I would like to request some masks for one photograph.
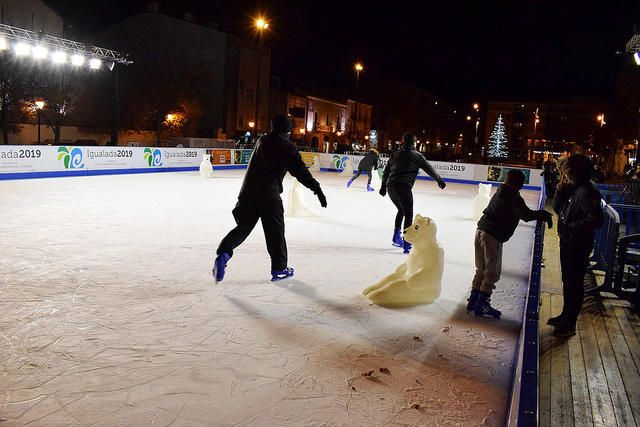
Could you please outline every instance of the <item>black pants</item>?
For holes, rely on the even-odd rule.
[[[355,174],[351,180],[351,181],[355,181],[362,173],[366,173],[368,176],[368,183],[366,184],[370,185],[371,183],[372,178],[372,174],[370,170],[362,170],[358,169],[357,173]]]
[[[588,259],[593,248],[593,238],[589,239],[583,238],[577,239],[561,238],[560,239],[560,256],[563,290],[563,306],[562,315],[570,325],[575,325],[580,312],[584,297],[584,279],[588,264]]]
[[[269,201],[239,200],[232,212],[236,222],[237,226],[229,232],[221,242],[217,250],[217,254],[226,253],[233,256],[233,250],[241,244],[250,234],[259,219],[261,220],[265,236],[266,244],[268,252],[271,258],[271,266],[272,270],[284,270],[287,266],[287,247],[284,233],[285,229],[283,205],[281,201]]]
[[[408,228],[413,222],[413,196],[411,187],[407,185],[388,185],[387,190],[389,197],[396,207],[398,211],[395,220],[395,228],[397,229],[402,227],[402,221],[404,217],[404,228]]]

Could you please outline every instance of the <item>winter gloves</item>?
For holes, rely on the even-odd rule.
[[[538,220],[540,220],[546,223],[547,224],[549,229],[553,228],[553,222],[551,213],[547,211],[543,210],[539,210],[538,213]]]
[[[318,188],[314,193],[317,197],[322,207],[325,208],[327,207],[327,202],[326,198],[324,194],[320,188]]]

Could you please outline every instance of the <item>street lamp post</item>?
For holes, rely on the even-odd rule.
[[[357,135],[358,108],[358,99],[355,100],[354,118],[352,121],[353,128],[352,131],[352,141],[356,139]],[[359,85],[359,74],[364,68],[362,64],[358,62],[354,65],[354,69],[356,73],[356,98],[357,94]]]
[[[262,40],[263,32],[268,29],[269,23],[262,17],[258,17],[255,21],[254,25],[258,33],[258,46],[259,46],[257,58],[258,58],[257,65],[256,93],[255,98],[255,115],[254,119],[256,126],[256,137],[258,133],[260,121],[259,118],[260,90],[261,53],[262,45]]]
[[[35,102],[35,106],[37,118],[37,144],[40,145],[41,141],[41,110],[44,108],[45,102],[41,100]]]

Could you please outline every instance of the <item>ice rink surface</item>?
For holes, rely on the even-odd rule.
[[[479,319],[467,314],[464,307],[473,271],[473,240],[472,201],[478,186],[451,183],[443,192],[433,182],[418,181],[414,189],[415,212],[435,219],[445,255],[443,292],[435,304],[404,309],[388,309],[369,304],[360,292],[404,261],[404,255],[390,244],[395,210],[389,199],[365,191],[366,180],[361,176],[348,191],[344,178],[332,173],[316,173],[330,205],[323,211],[310,191],[306,200],[322,217],[286,219],[290,266],[296,269],[295,279],[272,284],[262,229],[259,225],[230,261],[225,281],[215,287],[210,273],[217,243],[233,225],[232,211],[244,171],[216,171],[213,179],[202,179],[195,172],[0,181],[0,425],[68,426],[73,425],[190,425],[321,426],[344,425],[502,425],[505,421],[535,225],[522,223],[504,250],[503,275],[492,301],[503,313],[503,320]],[[522,191],[530,207],[536,206],[537,192]]]

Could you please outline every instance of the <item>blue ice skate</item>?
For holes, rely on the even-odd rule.
[[[394,231],[392,239],[392,245],[398,247],[402,247],[404,242],[403,238],[401,236],[401,232],[399,228],[398,229],[394,229]]]
[[[274,282],[282,280],[294,276],[294,269],[290,267],[288,267],[282,270],[273,270],[271,271],[272,277],[271,282]]]
[[[352,179],[350,180],[349,180],[346,186],[346,188],[349,188],[353,182],[353,179]]]
[[[375,191],[374,188],[372,188],[368,183],[367,185],[367,190],[368,192],[372,192]]]
[[[232,256],[226,253],[220,253],[216,258],[214,262],[213,270],[213,274],[214,278],[216,284],[223,280],[227,263]]]
[[[408,254],[410,251],[413,245],[405,240],[403,242],[403,252],[404,254]]]

